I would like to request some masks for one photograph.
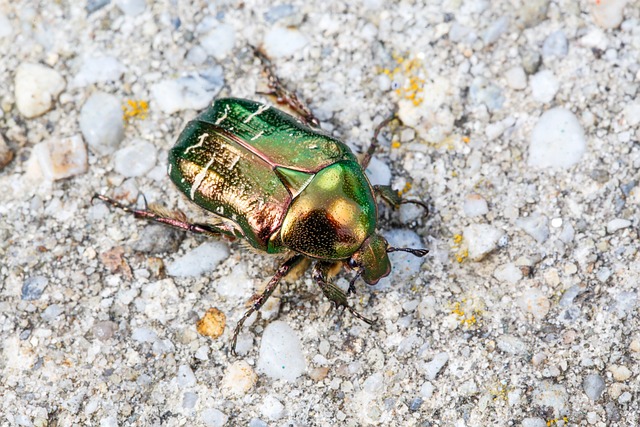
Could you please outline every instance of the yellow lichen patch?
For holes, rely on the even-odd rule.
[[[569,421],[567,416],[563,416],[563,417],[559,419],[557,418],[551,419],[546,422],[546,424],[548,427],[555,426],[559,425],[559,422],[562,422],[564,424],[568,424]]]
[[[412,184],[408,182],[407,182],[403,188],[403,189],[397,191],[399,197],[403,197],[402,196],[410,191],[412,187]]]
[[[394,84],[392,87],[397,95],[402,99],[412,100],[413,105],[418,106],[424,101],[423,93],[425,81],[425,73],[421,58],[417,57],[410,58],[406,58],[393,53],[392,57],[396,64],[393,69],[387,68],[381,69],[380,72],[388,76]]]
[[[495,387],[489,390],[489,394],[490,392],[492,396],[493,394],[494,401],[500,400],[504,401],[508,401],[508,393],[509,393],[511,389],[505,384],[500,383]]]
[[[204,336],[208,336],[215,339],[219,337],[223,334],[226,323],[226,315],[216,308],[210,308],[200,320],[198,320],[196,325],[198,333]]]
[[[395,140],[393,142],[392,140],[391,147],[395,149],[400,148],[401,144],[399,141]]]
[[[468,257],[468,250],[463,244],[464,237],[460,234],[455,234],[453,237],[452,251],[454,252],[454,256],[457,262],[460,263],[464,262]]]
[[[470,138],[468,136],[464,136],[463,138],[462,136],[462,141],[466,144],[468,144],[470,142]]]
[[[147,101],[141,100],[134,100],[130,99],[122,106],[123,114],[123,119],[126,123],[135,118],[143,119],[147,118],[149,106]]]
[[[479,322],[482,316],[482,307],[484,306],[483,302],[475,299],[465,299],[453,303],[451,307],[451,313],[457,317],[461,325],[468,327],[476,326]]]

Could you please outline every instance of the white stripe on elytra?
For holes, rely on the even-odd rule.
[[[196,176],[190,191],[190,196],[191,200],[194,200],[195,194],[195,193],[205,178],[208,172],[208,170],[213,163],[216,157],[212,157],[211,159],[205,166]]]
[[[264,131],[261,131],[249,140],[253,141],[257,139],[261,136],[263,135]]]
[[[247,117],[243,122],[244,123],[249,123],[251,120],[252,119],[262,113],[268,109],[269,109],[269,105],[261,105],[256,111],[248,116]]]
[[[198,143],[189,147],[185,150],[184,154],[186,154],[191,150],[201,147],[203,146],[204,141],[209,135],[208,133],[204,133],[197,139],[199,140]]]

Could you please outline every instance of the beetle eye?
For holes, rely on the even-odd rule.
[[[350,258],[347,263],[350,268],[353,269],[357,268],[358,267],[358,263],[357,262],[354,258]]]

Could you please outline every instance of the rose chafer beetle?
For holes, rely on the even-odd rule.
[[[131,209],[105,196],[95,195],[99,199],[140,217],[199,234],[244,239],[254,248],[270,254],[287,253],[292,254],[278,269],[261,294],[253,298],[249,309],[238,322],[232,337],[232,351],[235,352],[237,337],[246,319],[266,302],[284,276],[305,258],[315,261],[312,275],[326,297],[368,324],[373,323],[349,306],[345,292],[328,280],[329,271],[338,263],[356,272],[350,283],[349,292],[355,291],[354,283],[359,276],[368,284],[373,285],[390,273],[391,266],[387,253],[395,251],[405,251],[420,257],[426,255],[427,249],[392,248],[381,235],[376,233],[377,213],[376,193],[396,207],[401,203],[416,203],[427,208],[422,202],[403,200],[388,187],[372,186],[364,172],[376,148],[379,132],[391,119],[383,121],[376,129],[370,146],[360,162],[346,145],[322,131],[317,120],[292,92],[288,92],[276,77],[267,59],[258,52],[269,77],[270,95],[276,96],[279,102],[288,104],[301,118],[296,118],[269,105],[245,99],[229,98],[218,99],[206,110],[186,125],[168,156],[168,173],[172,181],[192,202],[222,218],[223,222],[216,224],[196,224],[149,209]]]

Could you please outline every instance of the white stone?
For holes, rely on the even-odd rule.
[[[290,382],[294,381],[306,370],[306,364],[304,356],[302,352],[300,341],[298,337],[287,323],[280,321],[275,321],[268,324],[262,334],[262,341],[260,347],[259,357],[257,363],[257,370],[271,378],[276,379],[283,379]]]
[[[611,365],[608,369],[612,374],[614,380],[619,382],[623,382],[629,379],[634,373],[627,367],[623,365]]]
[[[546,103],[552,101],[560,87],[559,82],[551,70],[543,70],[530,77],[529,83],[531,87],[533,99],[539,102]]]
[[[31,154],[29,175],[34,178],[41,176],[50,181],[62,179],[86,173],[88,166],[87,158],[88,158],[86,147],[80,135],[76,135],[69,138],[50,140],[37,144],[33,147]]]
[[[535,168],[553,168],[566,169],[579,162],[587,149],[584,131],[574,114],[567,110],[560,108],[554,108],[547,111],[540,117],[531,134],[529,149],[528,165]]]
[[[533,394],[532,403],[541,407],[547,406],[553,408],[555,411],[556,416],[564,411],[567,406],[568,397],[566,389],[563,385],[555,383],[551,381],[544,381],[534,390]]]
[[[489,253],[496,249],[500,238],[505,234],[502,230],[487,224],[471,224],[464,229],[463,234],[465,243],[468,250],[468,255],[471,260],[478,261],[482,259]]]
[[[227,370],[221,382],[221,386],[224,391],[234,395],[242,395],[247,393],[255,387],[258,377],[250,365],[246,361],[242,360],[233,363]]]
[[[134,140],[132,143],[122,148],[115,153],[113,157],[114,166],[114,170],[121,175],[128,178],[142,176],[148,172],[156,165],[157,157],[157,149],[152,143],[142,140]]]
[[[536,320],[540,320],[544,318],[549,311],[551,303],[544,293],[538,289],[532,288],[524,290],[520,298],[518,298],[518,305],[524,312],[532,314]]]
[[[223,59],[229,55],[234,46],[236,37],[235,34],[235,30],[233,26],[229,24],[220,24],[200,39],[200,46],[210,55],[219,60]]]
[[[11,21],[2,13],[0,13],[0,39],[8,37],[13,33],[13,29],[11,23]]]
[[[40,64],[30,63],[22,63],[17,67],[15,78],[15,91],[16,105],[20,113],[27,118],[33,118],[41,115],[51,109],[55,100],[64,89],[66,85],[64,78],[56,71],[49,67]]]
[[[640,123],[640,102],[634,102],[627,104],[624,108],[623,112],[627,125],[632,128],[638,126]]]
[[[223,86],[224,81],[221,67],[217,66],[200,73],[192,73],[176,79],[160,81],[151,87],[151,93],[153,98],[160,110],[167,114],[171,114],[178,111],[188,109],[201,110],[208,106]]]
[[[606,35],[602,29],[596,28],[592,28],[588,33],[579,40],[581,45],[588,48],[596,48],[603,51],[607,50],[608,44],[608,40]]]
[[[381,185],[386,186],[390,185],[392,176],[390,168],[388,164],[380,160],[374,156],[371,160],[365,171],[370,181],[371,185]]]
[[[628,1],[629,0],[607,0],[605,1],[596,1],[591,4],[591,13],[596,24],[605,29],[610,29],[617,28],[622,22],[624,14],[624,8]]]
[[[518,218],[515,222],[516,226],[524,231],[539,243],[544,243],[548,239],[549,235],[548,218],[544,215],[535,212],[527,217]]]
[[[82,87],[97,83],[114,82],[119,80],[125,71],[125,67],[119,62],[117,58],[110,56],[100,56],[96,57],[85,57],[79,71],[74,78],[71,86]]]
[[[624,219],[620,218],[616,218],[614,219],[609,221],[606,226],[607,232],[607,233],[612,234],[619,230],[630,227],[631,225],[631,221]]]
[[[596,374],[590,374],[585,377],[582,384],[585,393],[590,400],[595,401],[599,399],[603,392],[605,388],[605,384],[604,380],[600,375]]]
[[[260,408],[262,415],[266,418],[273,421],[277,421],[284,416],[285,410],[284,405],[277,399],[271,395],[267,395],[264,400]]]
[[[493,275],[497,280],[513,284],[517,283],[523,276],[521,269],[513,263],[508,263],[499,266],[495,269]]]
[[[446,364],[449,360],[449,356],[447,352],[443,352],[435,355],[431,361],[425,363],[424,368],[426,378],[431,381],[435,379],[438,374]]]
[[[531,417],[527,418],[523,418],[521,426],[524,427],[548,427],[547,423],[544,419],[535,417]]]
[[[418,275],[421,266],[424,261],[425,257],[418,257],[406,252],[399,251],[390,253],[389,254],[390,261],[393,267],[389,276],[381,279],[377,284],[373,286],[373,289],[383,289],[389,287],[394,283],[404,283]],[[425,248],[419,235],[413,231],[408,229],[391,229],[383,233],[383,237],[388,241],[389,245],[393,247],[414,248]]]
[[[523,354],[527,352],[528,348],[526,344],[521,340],[515,336],[509,334],[505,334],[500,336],[496,340],[496,344],[499,349],[506,353],[514,355]]]
[[[147,6],[145,0],[115,0],[116,5],[125,15],[132,16],[136,16],[144,12]]]
[[[179,365],[176,378],[177,384],[181,387],[191,387],[197,384],[196,378],[190,366],[188,365]]]
[[[492,44],[505,32],[506,32],[509,26],[509,18],[506,16],[501,16],[488,27],[485,31],[483,35],[483,40],[486,45]]]
[[[466,196],[464,201],[463,208],[464,213],[468,217],[473,217],[480,216],[484,215],[488,213],[488,206],[486,200],[480,195],[475,193],[471,193]]]
[[[103,92],[96,92],[90,96],[83,106],[80,112],[79,122],[80,128],[90,150],[99,155],[107,155],[113,153],[124,137],[124,126],[122,109],[121,104],[117,97]]]
[[[308,40],[306,36],[298,30],[293,28],[284,28],[277,26],[275,26],[268,31],[264,39],[263,46],[268,56],[275,58],[282,57],[288,57],[308,44]]]
[[[168,275],[180,277],[196,277],[208,272],[212,271],[225,259],[229,256],[229,248],[225,243],[218,241],[212,241],[204,243],[167,265],[166,271]]]
[[[204,425],[208,427],[220,427],[224,426],[227,422],[229,417],[224,413],[217,409],[213,408],[207,408],[202,411],[200,418]]]
[[[509,87],[515,90],[524,90],[527,86],[527,77],[524,69],[520,65],[515,67],[511,68],[505,72],[505,76],[507,83]]]

